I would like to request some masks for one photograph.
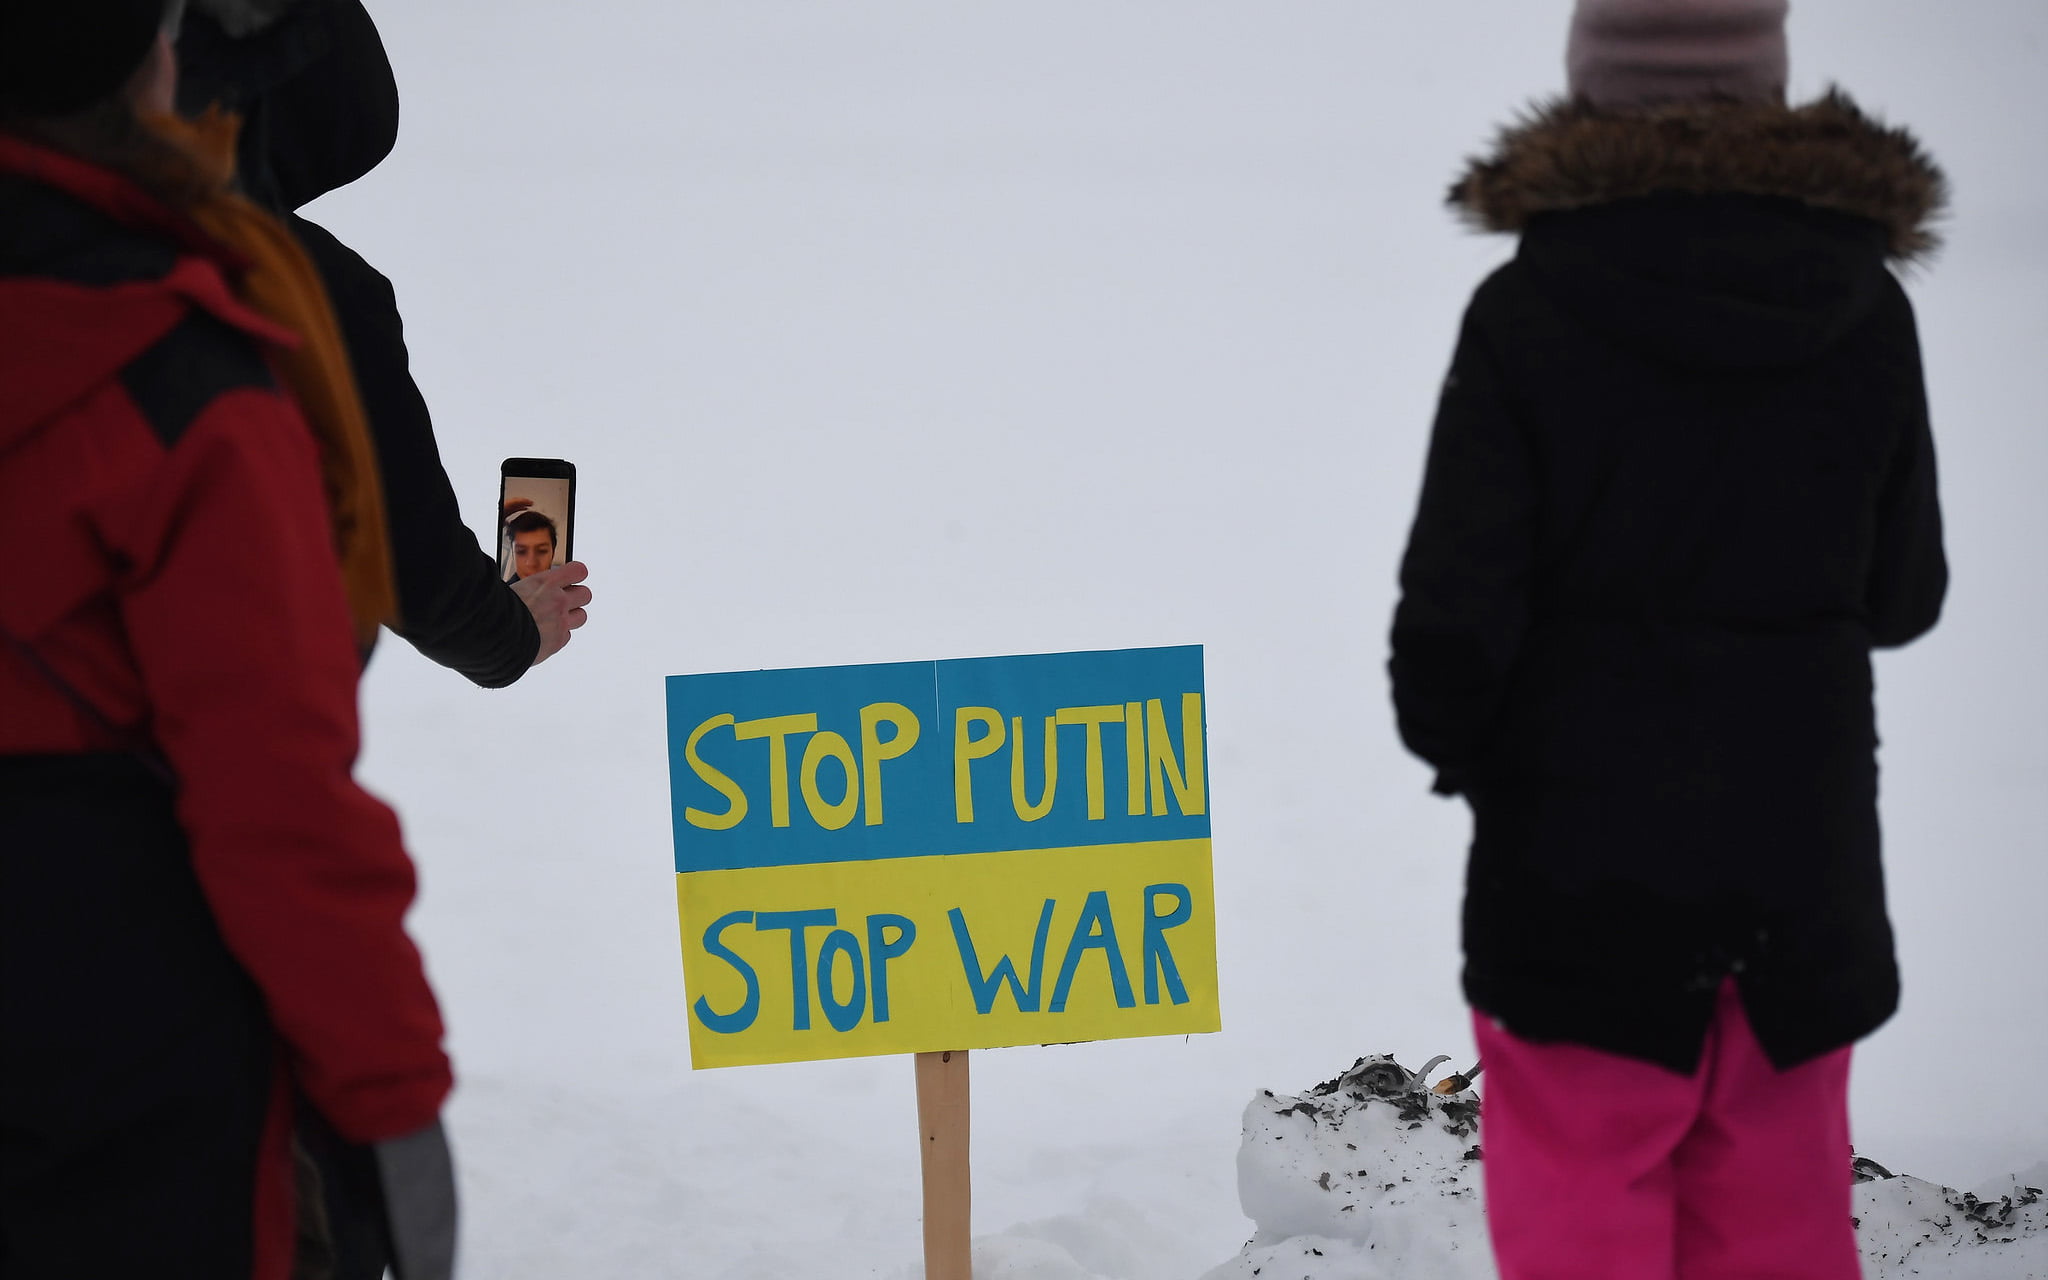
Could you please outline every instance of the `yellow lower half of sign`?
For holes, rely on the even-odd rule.
[[[882,1054],[1055,1043],[1220,1030],[1210,841],[1203,839],[685,873],[677,875],[693,1065],[699,1068]]]

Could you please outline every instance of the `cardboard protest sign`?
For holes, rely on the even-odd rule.
[[[676,867],[693,1064],[701,1067],[1219,1030],[1201,648],[1184,647],[669,677],[667,689]]]

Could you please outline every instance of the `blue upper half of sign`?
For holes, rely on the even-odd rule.
[[[679,872],[1201,838],[1210,834],[1202,649],[1178,647],[668,677],[667,702],[676,867]]]

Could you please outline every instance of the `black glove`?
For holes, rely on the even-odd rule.
[[[373,1149],[382,1190],[391,1245],[391,1265],[397,1280],[453,1280],[457,1238],[457,1204],[452,1157],[442,1125],[438,1121],[416,1132],[375,1144]]]

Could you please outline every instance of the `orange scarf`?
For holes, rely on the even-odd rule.
[[[276,366],[318,445],[337,551],[359,646],[369,647],[380,625],[397,622],[397,603],[381,482],[369,425],[362,407],[347,349],[322,279],[305,251],[278,219],[232,189],[240,119],[214,109],[195,119],[153,115],[147,123],[189,157],[215,193],[183,211],[205,233],[246,257],[251,264],[235,283],[241,300],[302,338],[297,348],[273,351]]]

